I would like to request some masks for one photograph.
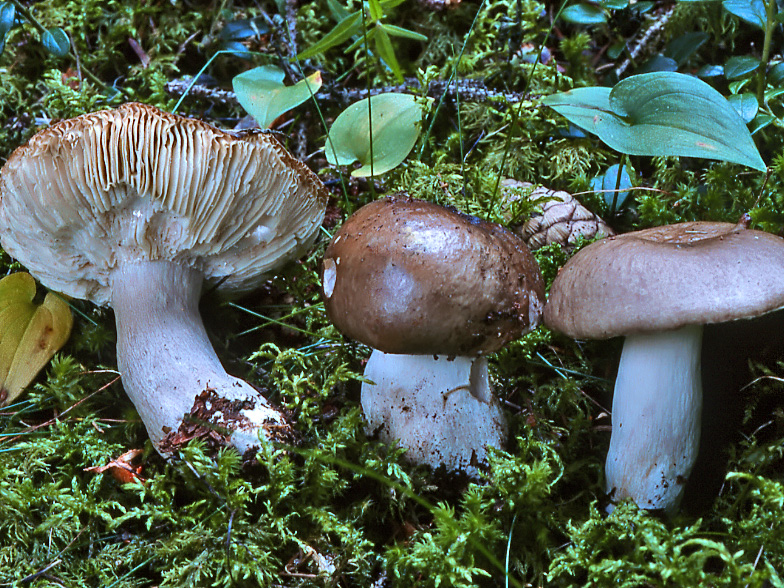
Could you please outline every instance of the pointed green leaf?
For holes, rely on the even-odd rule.
[[[401,4],[407,0],[381,0],[380,3],[382,8],[385,9],[393,8]]]
[[[307,78],[291,86],[284,86],[283,81],[285,74],[283,70],[274,66],[261,66],[237,75],[232,81],[234,90],[238,100],[243,108],[255,118],[261,128],[268,128],[277,117],[289,110],[305,102],[321,88],[321,77],[318,71]]]
[[[710,86],[695,77],[673,72],[655,72],[630,77],[618,83],[611,91],[606,88],[582,88],[547,97],[544,102],[575,124],[596,135],[613,149],[630,155],[699,157],[739,163],[761,171],[765,171],[765,165],[743,121],[725,98]]]
[[[393,46],[384,26],[379,24],[376,28],[377,34],[375,40],[375,46],[379,55],[393,73],[398,82],[402,84],[403,78],[402,71],[395,55]]]
[[[362,15],[361,11],[357,11],[341,21],[328,33],[319,41],[296,56],[299,59],[307,59],[343,43],[355,35],[360,33],[362,29],[361,24]]]
[[[366,41],[368,42],[374,39],[377,32],[377,27],[373,27],[365,34],[360,34],[352,44],[344,50],[344,54],[350,54],[358,48],[364,45]]]
[[[727,60],[724,67],[724,75],[729,80],[733,80],[741,78],[753,72],[758,69],[760,65],[760,61],[752,56],[735,56]]]
[[[372,166],[372,174],[379,175],[394,168],[402,162],[414,146],[420,133],[420,123],[423,115],[421,106],[417,103],[414,96],[405,94],[390,93],[374,96],[369,100],[365,99],[351,105],[338,116],[330,129],[325,149],[327,160],[333,165],[348,165],[356,161],[361,163],[362,167],[352,172],[352,176],[361,177],[370,176]],[[370,145],[369,105],[372,128],[372,161]]]
[[[376,22],[380,21],[384,15],[383,10],[378,0],[368,0],[367,5],[369,14],[371,21]]]
[[[68,36],[63,29],[58,27],[48,29],[41,34],[41,41],[44,47],[48,52],[57,57],[64,57],[69,53],[70,47],[70,41]]]
[[[428,37],[422,34],[397,26],[388,24],[383,24],[384,28],[389,35],[402,38],[423,42],[427,42]]]

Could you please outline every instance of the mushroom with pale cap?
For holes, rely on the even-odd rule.
[[[328,316],[342,333],[374,348],[364,373],[371,382],[362,384],[362,405],[369,431],[378,433],[383,441],[400,440],[410,461],[475,473],[474,464],[485,459],[486,446],[502,447],[508,429],[500,406],[489,385],[486,356],[538,325],[544,301],[544,286],[537,263],[522,240],[502,226],[459,213],[452,209],[400,195],[375,201],[359,209],[340,228],[326,250],[323,262],[323,295]]]
[[[562,268],[552,286],[544,314],[545,325],[572,337],[595,339],[625,336],[613,397],[611,442],[606,462],[606,486],[614,501],[630,496],[640,507],[672,513],[677,510],[697,455],[700,436],[702,399],[701,356],[703,325],[756,317],[784,307],[784,238],[729,223],[690,222],[627,233],[598,241],[581,250]]]
[[[96,112],[61,122],[43,130],[12,154],[0,173],[0,240],[4,249],[21,262],[46,286],[74,297],[114,307],[117,329],[117,360],[125,390],[134,403],[157,450],[167,453],[186,415],[193,413],[218,441],[231,444],[243,453],[288,428],[283,417],[253,386],[226,373],[210,343],[197,308],[203,284],[213,284],[220,291],[245,292],[260,284],[265,274],[295,256],[311,243],[324,216],[327,197],[325,187],[305,165],[291,157],[269,133],[227,133],[200,121],[173,115],[143,104],[129,103],[116,109]]]

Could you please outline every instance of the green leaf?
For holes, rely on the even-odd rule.
[[[695,77],[673,72],[654,72],[630,77],[620,82],[611,90],[604,88],[582,88],[546,97],[543,102],[575,124],[596,135],[613,149],[630,155],[699,157],[739,163],[761,171],[765,171],[765,165],[743,121],[725,98],[710,86]]]
[[[619,165],[614,163],[605,173],[594,178],[591,182],[591,189],[597,191],[603,191],[602,195],[607,205],[616,209],[624,207],[623,205],[630,193],[628,189],[633,187],[626,165],[620,167],[620,183],[619,180]],[[615,192],[616,188],[621,191]]]
[[[350,54],[358,48],[368,42],[374,39],[377,32],[377,28],[375,26],[365,33],[358,36],[351,45],[344,50],[344,54]]]
[[[759,59],[749,56],[736,56],[731,58],[725,63],[724,70],[725,77],[729,80],[741,78],[755,71],[760,65]]]
[[[763,0],[723,0],[722,5],[726,11],[736,16],[746,22],[763,30],[766,28],[766,10]]]
[[[336,0],[327,0],[327,5],[329,9],[331,14],[335,21],[340,22],[352,14],[340,3]]]
[[[750,131],[752,135],[761,130],[772,124],[776,119],[774,116],[764,113],[759,113],[750,124]]]
[[[14,24],[15,18],[15,8],[13,4],[7,2],[0,4],[0,40],[1,42],[9,31],[10,31]]]
[[[397,26],[388,24],[384,24],[383,26],[387,33],[391,36],[399,37],[422,42],[426,42],[429,38],[422,34]]]
[[[63,57],[69,53],[70,47],[70,41],[68,36],[62,28],[56,27],[48,29],[41,34],[41,41],[45,49],[54,56]]]
[[[781,85],[784,80],[784,62],[778,62],[773,65],[767,72],[767,79],[769,83],[775,86]]]
[[[745,93],[741,94],[733,95],[728,98],[729,102],[733,107],[744,122],[747,123],[751,122],[757,115],[759,108],[756,96],[750,93]]]
[[[261,66],[235,76],[232,82],[234,90],[238,100],[243,108],[255,118],[261,128],[268,128],[282,114],[306,101],[320,89],[322,83],[320,72],[316,72],[307,78],[291,86],[284,86],[283,81],[285,74],[283,70],[274,66]]]
[[[421,107],[412,95],[393,93],[386,93],[359,101],[346,108],[337,118],[330,129],[325,149],[328,162],[333,165],[348,165],[358,160],[363,166],[351,173],[356,177],[363,177],[382,174],[394,168],[402,162],[414,146],[420,133],[420,124],[423,114]],[[371,156],[370,128],[369,121],[372,126],[372,161]],[[368,111],[370,107],[370,122]]]
[[[362,29],[361,23],[362,19],[362,15],[361,11],[357,11],[341,21],[328,33],[319,41],[307,49],[297,55],[297,59],[307,59],[343,43],[355,35],[360,33]]]
[[[375,40],[375,46],[379,55],[391,70],[400,84],[403,80],[403,74],[394,52],[394,49],[388,34],[387,34],[385,25],[379,25],[376,27],[377,33]]]
[[[649,59],[638,69],[638,73],[659,72],[666,71],[670,72],[678,70],[678,64],[674,59],[660,55],[656,55]]]
[[[669,42],[664,52],[664,56],[675,60],[680,65],[684,64],[690,56],[708,41],[709,35],[703,32],[689,32]]]
[[[568,22],[585,25],[592,24],[600,24],[607,21],[607,16],[603,9],[599,6],[591,4],[584,4],[580,4],[572,5],[563,10],[561,14],[562,18]]]
[[[368,0],[367,7],[368,5],[368,10],[371,21],[376,22],[380,21],[384,15],[383,10],[378,0]]]

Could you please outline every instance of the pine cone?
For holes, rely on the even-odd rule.
[[[533,200],[548,198],[541,206],[541,212],[536,212],[523,224],[513,228],[526,242],[532,250],[557,242],[567,249],[572,247],[579,237],[590,239],[614,235],[615,233],[602,219],[587,209],[572,195],[564,191],[556,191],[543,187],[537,187],[532,190],[528,197]],[[510,193],[509,188],[531,188],[532,184],[511,179],[501,181],[510,202],[519,197]]]

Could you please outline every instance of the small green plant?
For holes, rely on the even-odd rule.
[[[422,42],[428,41],[426,36],[404,28],[384,22],[389,10],[403,3],[406,0],[370,0],[363,2],[360,9],[350,12],[335,0],[327,0],[330,10],[338,24],[319,41],[298,55],[298,60],[307,59],[342,44],[352,38],[352,43],[344,52],[349,53],[358,48],[370,49],[369,44],[372,43],[372,48],[399,81],[404,79],[392,42],[392,37],[407,39]]]
[[[300,105],[316,94],[322,85],[321,75],[318,71],[304,79],[291,86],[286,86],[282,83],[286,73],[280,68],[273,66],[261,66],[242,73],[234,77],[232,81],[234,91],[241,106],[255,118],[261,128],[269,128],[276,119],[286,112]]]
[[[15,24],[26,21],[33,25],[38,31],[42,45],[48,52],[57,57],[64,57],[70,52],[70,40],[66,32],[61,27],[44,28],[29,12],[23,5],[16,1],[0,3],[0,55],[4,48],[6,35]]]
[[[545,97],[544,103],[576,125],[596,135],[610,147],[622,153],[633,155],[698,157],[739,163],[760,171],[765,171],[765,165],[742,119],[723,96],[706,83],[694,77],[674,72],[653,72],[629,77],[612,88],[600,87],[581,88]]]

